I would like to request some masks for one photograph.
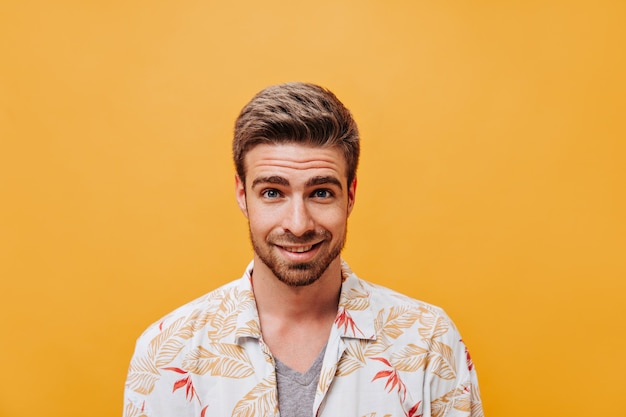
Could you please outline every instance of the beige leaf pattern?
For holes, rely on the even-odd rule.
[[[260,326],[257,320],[249,320],[245,325],[245,327],[239,328],[236,333],[236,338],[242,337],[255,336],[260,336],[261,334]]]
[[[449,404],[449,400],[445,397],[451,395],[448,393],[447,395],[431,401],[430,407],[431,405],[431,413],[432,417],[442,417],[444,416]]]
[[[158,337],[159,343],[158,353],[156,357],[156,366],[160,368],[164,367],[172,362],[178,355],[185,345],[185,341],[193,337],[194,332],[206,325],[208,314],[201,315],[201,310],[195,310],[183,323],[176,322]],[[176,327],[181,324],[183,326]]]
[[[151,343],[151,353],[155,359],[157,368],[161,368],[166,366],[172,362],[178,355],[183,348],[186,340],[191,338],[196,330],[204,326],[207,322],[207,314],[201,315],[201,310],[196,310],[187,317],[177,320],[173,323],[165,328]]]
[[[468,380],[453,391],[454,398],[451,406],[456,410],[468,413],[473,417],[483,417],[482,403],[476,400],[480,398],[477,385],[472,385]]]
[[[365,356],[368,357],[379,356],[384,352],[391,347],[393,341],[389,338],[382,336],[384,337],[379,337],[372,343],[367,344],[365,352]]]
[[[166,366],[171,363],[184,347],[184,341],[175,338],[171,338],[162,345],[158,355],[156,359],[156,368],[162,368]]]
[[[159,369],[164,367],[171,363],[181,351],[184,345],[183,339],[189,338],[192,333],[189,329],[193,327],[200,310],[197,310],[188,317],[181,317],[163,328],[150,342],[148,348],[146,357],[134,357],[129,369],[128,380],[129,385],[133,391],[144,394],[148,394],[154,389],[154,385],[160,377]],[[163,326],[162,322],[159,326]]]
[[[351,288],[347,293],[341,303],[341,306],[347,310],[357,310],[361,311],[367,309],[369,306],[369,293],[365,289],[361,287],[362,288]]]
[[[416,372],[424,369],[428,363],[428,350],[414,344],[410,344],[401,350],[391,355],[390,362],[396,370],[408,372]]]
[[[413,325],[418,318],[418,315],[415,310],[416,309],[406,306],[400,307],[392,307],[388,310],[381,310],[378,314],[375,320],[375,325],[377,332],[377,340],[373,343],[369,344],[365,353],[365,357],[377,356],[388,349],[392,344],[392,342],[403,334],[405,330]]]
[[[409,306],[395,306],[390,308],[389,307],[387,314],[385,314],[385,309],[380,311],[376,319],[376,327],[384,336],[392,339],[396,339],[403,334],[404,330],[414,325],[419,316],[415,309]]]
[[[176,332],[176,336],[184,340],[187,340],[192,338],[196,332],[207,324],[211,318],[211,315],[201,310],[195,310],[189,317],[187,323]]]
[[[432,365],[432,372],[436,375],[445,380],[450,380],[456,378],[456,365],[453,350],[446,344],[434,340],[428,342],[430,348],[429,357],[429,361]]]
[[[320,377],[318,381],[318,385],[317,390],[321,393],[325,393],[328,389],[334,378],[336,374],[336,369],[333,367],[329,368],[323,368],[320,374]]]
[[[201,375],[207,374],[229,378],[245,378],[254,375],[254,369],[247,355],[241,346],[237,345],[218,344],[210,346],[210,350],[200,346],[193,351],[189,353],[183,361],[183,368],[193,373]]]
[[[440,337],[448,331],[449,325],[445,318],[422,306],[419,309],[419,321],[422,326],[419,330],[420,335],[424,338],[431,339]]]
[[[447,321],[442,317],[433,318],[431,323],[429,319],[429,324],[425,325],[424,327],[420,327],[418,331],[420,335],[424,338],[429,339],[434,338],[438,338],[444,335],[449,329],[449,325]],[[421,324],[425,323],[420,319]]]
[[[127,381],[127,383],[133,391],[143,394],[147,394],[153,391],[154,385],[160,376],[158,369],[155,367],[153,362],[146,358],[138,357],[133,360],[130,365]]]
[[[149,345],[148,352],[148,356],[155,359],[159,356],[162,347],[169,339],[173,337],[183,324],[187,322],[187,317],[180,317],[172,323],[164,327],[155,338],[151,340]],[[163,324],[161,322],[161,327]]]
[[[431,413],[433,417],[443,417],[451,406],[457,397],[465,395],[463,388],[458,388],[458,387],[446,393],[442,396],[431,401]],[[477,417],[476,415],[471,417]]]
[[[471,410],[471,403],[470,399],[468,395],[464,395],[464,396],[459,398],[455,400],[454,405],[453,407],[457,410],[466,412],[470,412]]]
[[[132,403],[129,402],[125,407],[124,410],[124,416],[127,417],[148,417],[141,409],[137,407]]]
[[[339,376],[345,376],[350,374],[360,368],[366,365],[364,350],[368,344],[366,340],[359,340],[357,341],[351,341],[344,352],[338,364],[336,375]]]
[[[240,291],[236,290],[223,299],[213,317],[210,323],[212,329],[208,333],[209,338],[215,342],[233,333],[235,329],[238,315],[240,311],[248,308],[255,303],[252,293],[248,291]]]
[[[471,417],[484,417],[482,406],[480,399],[480,392],[478,384],[471,384],[470,390],[471,396],[471,414],[470,412]]]
[[[232,417],[254,417],[275,415],[278,411],[278,406],[277,402],[275,384],[267,379],[264,379],[241,399],[236,405],[232,413]]]

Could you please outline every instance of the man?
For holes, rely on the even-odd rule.
[[[358,129],[350,113],[330,91],[312,84],[291,83],[270,87],[260,92],[244,108],[236,121],[233,149],[236,171],[236,199],[241,210],[247,218],[255,257],[241,278],[183,306],[153,325],[139,338],[126,383],[124,416],[129,417],[279,416],[283,417],[344,416],[483,416],[475,370],[457,330],[441,309],[358,279],[340,256],[346,237],[346,223],[355,202],[359,141]]]

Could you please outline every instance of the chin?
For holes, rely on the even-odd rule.
[[[321,265],[314,262],[310,262],[275,268],[270,267],[275,276],[282,282],[289,286],[298,287],[302,287],[311,285],[319,280],[319,279],[328,268],[329,265]]]

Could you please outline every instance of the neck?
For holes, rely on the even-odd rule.
[[[259,259],[255,257],[254,269],[252,279],[254,293],[260,317],[271,317],[287,321],[317,320],[330,316],[334,319],[337,311],[341,286],[341,261],[338,257],[333,261],[319,279],[310,285],[302,286],[291,286],[280,281],[266,265]]]
[[[337,313],[341,284],[341,263],[338,256],[317,281],[307,286],[294,287],[280,281],[262,261],[255,256],[255,261],[252,280],[263,340],[274,356],[284,364],[299,372],[307,371],[327,341]]]

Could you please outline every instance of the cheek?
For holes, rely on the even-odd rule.
[[[249,207],[248,214],[248,220],[251,231],[260,234],[269,232],[274,226],[274,222],[273,220],[275,216],[272,216],[267,213],[259,211]]]
[[[329,230],[334,231],[345,229],[347,220],[347,215],[345,209],[342,208],[338,208],[331,211],[327,210],[321,212],[317,218],[319,219],[318,224],[325,228]]]

